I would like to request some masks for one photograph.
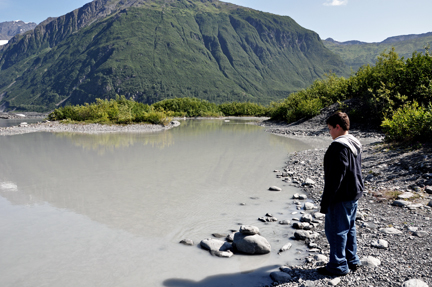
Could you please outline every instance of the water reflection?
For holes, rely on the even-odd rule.
[[[126,148],[130,147],[136,144],[146,145],[150,145],[152,148],[163,149],[174,144],[173,138],[173,134],[169,132],[158,132],[156,133],[147,134],[133,133],[112,133],[98,134],[68,133],[55,133],[56,137],[69,140],[74,146],[81,147],[88,150],[96,151],[100,156],[108,152],[113,152],[117,149]]]

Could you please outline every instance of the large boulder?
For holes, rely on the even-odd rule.
[[[271,246],[268,241],[264,237],[257,234],[253,235],[248,235],[238,232],[234,236],[233,245],[238,251],[247,254],[266,254],[271,252]]]

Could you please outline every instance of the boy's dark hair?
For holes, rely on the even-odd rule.
[[[350,121],[348,116],[346,113],[338,111],[339,112],[336,112],[332,115],[326,120],[326,124],[327,124],[335,128],[338,123],[339,125],[343,130],[348,131],[350,127]]]

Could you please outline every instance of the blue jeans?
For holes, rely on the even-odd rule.
[[[352,265],[361,263],[357,254],[357,248],[355,223],[357,208],[357,200],[352,201],[340,202],[331,204],[325,217],[325,233],[330,246],[330,250],[329,261],[326,267],[330,272],[337,274],[345,274],[349,272],[348,264]]]

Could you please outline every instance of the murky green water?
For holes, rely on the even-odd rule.
[[[277,256],[277,250],[288,241],[293,232],[292,228],[274,223],[265,225],[256,219],[270,212],[280,219],[292,219],[295,208],[290,199],[293,193],[298,192],[275,177],[273,170],[282,168],[289,152],[311,148],[307,143],[266,133],[259,126],[247,125],[244,121],[197,120],[183,122],[180,127],[164,132],[145,134],[105,134],[97,135],[38,133],[0,137],[0,286],[246,286],[259,286],[270,283],[268,272],[278,266],[305,255],[303,245],[297,245],[287,252]],[[195,246],[188,247],[177,243],[187,237],[198,243],[215,232],[224,233],[239,228],[239,224],[252,224],[260,227],[262,235],[272,244],[272,254],[262,256],[235,256],[229,259],[217,258]],[[283,188],[282,192],[277,193],[266,190],[274,184]]]

